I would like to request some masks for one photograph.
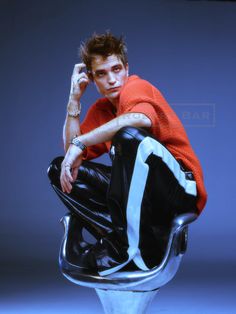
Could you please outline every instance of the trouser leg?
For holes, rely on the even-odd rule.
[[[102,269],[104,257],[99,256],[100,274],[105,275],[120,269],[124,266],[132,259],[140,269],[146,270],[158,264],[158,258],[160,254],[156,248],[156,234],[153,229],[157,226],[168,228],[174,216],[183,212],[191,211],[196,209],[196,182],[191,180],[186,180],[184,172],[173,156],[168,152],[166,148],[157,141],[149,134],[145,130],[132,127],[125,127],[118,132],[113,139],[112,144],[115,150],[115,154],[113,162],[110,185],[108,191],[108,206],[110,210],[113,223],[116,229],[117,234],[123,244],[121,254],[124,260],[119,265],[110,263],[110,269]],[[109,256],[109,247],[105,252]]]
[[[106,198],[107,188],[109,184],[111,167],[97,163],[84,160],[79,169],[78,175],[76,180],[73,184],[72,190],[70,194],[62,192],[60,181],[61,164],[63,160],[63,157],[58,157],[53,160],[48,169],[48,175],[53,188],[59,197],[68,209],[71,212],[75,215],[88,231],[90,231],[97,239],[103,237],[108,232],[112,230],[112,226],[110,214],[107,205]]]

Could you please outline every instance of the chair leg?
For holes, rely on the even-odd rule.
[[[150,291],[131,291],[109,290],[95,288],[103,307],[105,314],[145,314],[149,305],[152,301],[158,290],[158,289]]]

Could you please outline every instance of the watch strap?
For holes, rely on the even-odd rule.
[[[71,144],[72,144],[78,147],[83,151],[88,147],[82,143],[78,138],[79,137],[74,137],[71,142]]]

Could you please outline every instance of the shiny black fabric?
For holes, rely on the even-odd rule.
[[[99,239],[107,233],[113,230],[110,214],[107,205],[106,196],[107,190],[110,180],[111,167],[90,161],[83,161],[83,162],[79,169],[77,178],[73,185],[71,194],[63,193],[61,189],[60,180],[61,164],[63,160],[63,157],[57,157],[52,162],[48,169],[48,173],[52,186],[60,198],[69,210],[74,213],[90,232],[98,239]]]
[[[126,209],[130,186],[138,145],[146,136],[153,137],[145,129],[130,127],[126,127],[119,130],[114,137],[112,142],[115,152],[112,156],[112,167],[89,161],[84,161],[79,169],[77,180],[74,182],[72,191],[69,195],[61,191],[60,180],[60,168],[63,157],[55,158],[49,168],[48,174],[53,188],[66,206],[75,216],[85,228],[95,236],[97,240],[95,245],[87,247],[80,235],[76,242],[77,252],[81,256],[72,258],[82,267],[100,271],[116,266],[128,259],[127,248],[127,228]],[[171,221],[175,215],[185,212],[196,211],[196,197],[186,194],[168,167],[163,163],[162,159],[154,155],[150,155],[146,161],[149,166],[149,171],[141,206],[141,218],[139,248],[146,265],[150,268],[157,265],[163,257]],[[72,244],[72,252],[76,251]],[[87,253],[82,249],[86,248]],[[131,262],[131,267],[135,267]]]

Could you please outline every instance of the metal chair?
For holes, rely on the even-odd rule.
[[[64,236],[62,240],[59,257],[59,264],[63,275],[75,284],[95,289],[102,303],[105,313],[126,314],[145,313],[149,304],[150,304],[157,291],[174,277],[180,265],[181,260],[187,248],[188,225],[199,217],[193,213],[186,213],[178,216],[173,220],[164,257],[159,265],[147,271],[138,270],[132,271],[120,271],[104,277],[97,275],[83,273],[73,264],[68,259],[70,252],[67,251],[67,237],[71,215],[69,213],[60,220],[64,226]]]

